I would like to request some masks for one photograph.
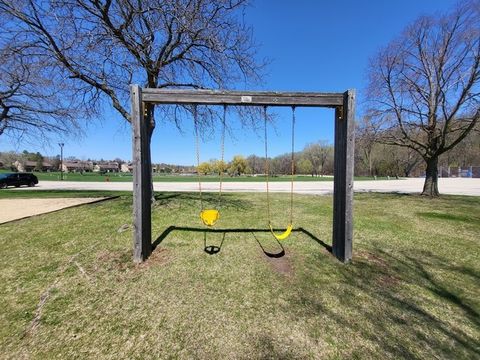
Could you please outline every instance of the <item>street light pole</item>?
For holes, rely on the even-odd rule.
[[[60,146],[61,152],[61,162],[60,169],[61,175],[61,179],[63,182],[63,151],[64,143],[59,143],[58,145]]]

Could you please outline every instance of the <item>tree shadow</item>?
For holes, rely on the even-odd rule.
[[[465,314],[476,326],[480,328],[480,314],[474,307],[469,304],[451,289],[448,288],[433,276],[428,270],[429,267],[433,267],[445,271],[452,272],[456,272],[463,276],[466,275],[470,276],[477,280],[479,279],[479,274],[472,269],[455,266],[437,256],[429,253],[422,259],[415,258],[407,254],[405,256],[405,260],[395,259],[399,262],[411,269],[423,279],[427,289],[428,289],[434,294],[442,298],[451,304],[461,309]]]
[[[216,208],[219,207],[226,209],[232,209],[237,211],[241,210],[245,210],[251,207],[251,202],[247,200],[238,199],[234,194],[223,193],[220,200],[218,193],[202,192],[202,201],[205,208],[212,206]],[[175,204],[180,206],[185,205],[192,206],[192,203],[200,202],[200,198],[198,194],[186,192],[176,192],[172,193],[168,192],[155,192],[154,196],[157,208],[163,206],[167,207]]]
[[[448,261],[432,254],[419,254],[417,259],[405,250],[393,255],[378,249],[374,253],[358,251],[353,259],[352,266],[337,267],[340,278],[335,281],[341,285],[342,291],[332,293],[342,308],[350,310],[346,312],[341,312],[315,293],[308,290],[300,290],[292,301],[296,304],[294,311],[298,317],[314,318],[321,314],[378,346],[384,353],[394,357],[407,358],[418,358],[418,353],[409,343],[419,343],[430,351],[431,357],[450,358],[478,358],[480,350],[475,340],[475,336],[452,323],[452,319],[440,316],[432,310],[432,303],[421,294],[411,293],[412,288],[426,290],[445,305],[458,308],[476,329],[480,329],[480,314],[463,295],[461,290],[455,291],[447,280],[439,279],[432,274],[448,272],[460,277],[464,275],[477,279],[478,275],[474,270],[451,265]],[[315,274],[311,273],[299,280],[299,286],[314,282]],[[357,294],[363,294],[364,298],[370,305],[361,305]],[[372,304],[378,304],[385,311],[381,317],[378,313],[379,308]],[[398,334],[403,334],[400,340]]]
[[[351,334],[367,341],[386,357],[399,358],[437,357],[442,358],[480,358],[480,350],[476,336],[480,330],[480,313],[474,300],[463,292],[460,283],[452,282],[450,278],[463,279],[468,277],[470,283],[478,283],[480,274],[474,267],[454,264],[449,260],[433,253],[403,250],[387,252],[377,248],[373,251],[357,250],[350,266],[335,266],[335,271],[331,273],[333,286],[321,288],[324,279],[318,275],[334,263],[327,262],[298,273],[292,279],[292,285],[298,288],[285,303],[285,311],[297,319],[307,319],[306,323],[316,327],[324,319],[336,323],[338,327],[348,329],[347,337]],[[277,258],[285,256],[285,250],[280,242],[280,251],[269,251],[258,233],[268,233],[271,229],[257,228],[219,229],[207,229],[200,227],[184,227],[170,226],[161,233],[152,245],[154,249],[173,232],[180,231],[223,233],[220,250],[224,244],[226,233],[251,233],[266,257]],[[331,246],[304,228],[298,227],[293,232],[304,234],[331,253]],[[368,350],[356,349],[351,353],[343,353],[352,357],[366,357]],[[441,306],[452,309],[447,312],[448,316],[442,316]],[[471,330],[461,325],[460,321],[468,323]],[[266,344],[258,344],[260,351]],[[452,320],[451,314],[459,318]],[[438,274],[448,274],[445,278]],[[418,352],[423,347],[425,352]]]
[[[154,197],[156,201],[163,203],[167,203],[171,201],[171,199],[176,199],[182,194],[178,193],[154,193]]]
[[[464,215],[464,216],[438,212],[417,212],[416,215],[417,215],[424,218],[431,219],[445,220],[449,221],[460,222],[473,222],[477,220],[472,216],[468,216]]]

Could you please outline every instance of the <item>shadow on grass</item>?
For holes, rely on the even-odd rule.
[[[480,330],[480,315],[474,304],[466,298],[458,283],[448,280],[452,276],[462,279],[465,275],[471,277],[470,281],[475,282],[480,275],[474,270],[453,265],[448,261],[430,253],[426,254],[419,253],[417,257],[406,251],[397,252],[393,255],[377,249],[374,253],[362,251],[357,252],[351,265],[337,267],[336,289],[334,293],[335,301],[348,311],[338,311],[338,307],[332,306],[307,285],[316,281],[315,273],[307,273],[297,283],[299,290],[292,300],[295,305],[288,308],[296,317],[315,318],[321,314],[360,337],[376,345],[388,357],[403,358],[479,358],[480,352],[475,334]],[[365,350],[358,349],[348,354],[353,357],[365,357]],[[471,323],[473,333],[459,325],[463,322]],[[443,316],[442,307],[454,309]],[[442,278],[437,274],[447,272],[449,276]],[[456,311],[453,319],[451,311]]]
[[[443,270],[456,272],[462,276],[471,276],[476,282],[480,278],[479,274],[472,269],[452,265],[448,262],[428,253],[424,259],[415,258],[408,254],[402,262],[404,266],[409,266],[415,273],[419,274],[424,281],[426,287],[429,291],[453,305],[461,309],[470,320],[480,329],[480,313],[460,296],[456,294],[454,289],[449,289],[447,285],[442,284],[441,280],[437,280],[433,274],[429,270],[429,268],[439,268]]]
[[[211,207],[216,208],[220,207],[225,209],[244,210],[248,209],[252,205],[250,201],[237,199],[234,194],[222,194],[221,199],[219,199],[218,193],[203,192],[201,200],[205,208]],[[200,196],[196,193],[180,192],[182,193],[158,193],[157,191],[154,195],[156,202],[156,206],[169,206],[175,204],[182,206],[183,205],[191,206],[196,203],[200,204]]]
[[[250,233],[252,234],[259,246],[267,257],[274,258],[280,258],[284,256],[285,256],[285,250],[282,244],[274,236],[273,238],[276,242],[280,249],[281,250],[275,253],[266,250],[266,248],[258,238],[255,234],[255,232]]]
[[[220,242],[219,246],[213,245],[207,245],[207,232],[204,232],[204,251],[210,255],[212,255],[216,254],[220,252],[224,242],[226,235],[226,234],[224,231],[222,238],[221,242]]]
[[[469,216],[461,216],[452,214],[435,212],[417,212],[416,214],[421,217],[431,219],[445,220],[459,222],[468,222],[475,221],[475,219]]]
[[[285,251],[282,244],[277,239],[276,241],[280,247],[280,251],[276,253],[266,251],[264,246],[255,235],[255,233],[270,233],[271,229],[257,228],[222,228],[215,229],[211,228],[189,227],[170,226],[162,232],[152,244],[152,252],[161,244],[161,242],[174,231],[199,232],[204,232],[204,241],[205,249],[207,248],[206,241],[206,233],[224,233],[220,247],[215,253],[219,252],[224,241],[226,233],[250,233],[252,234],[266,256],[276,258],[281,257],[285,255]],[[332,247],[320,239],[310,232],[301,227],[292,230],[292,232],[303,233],[323,247],[331,254]],[[275,231],[282,231],[285,229],[272,229]],[[209,250],[215,250],[214,248]]]

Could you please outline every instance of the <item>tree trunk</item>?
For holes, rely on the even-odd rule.
[[[438,157],[434,157],[426,160],[427,165],[426,170],[426,175],[422,195],[426,196],[435,197],[439,197],[438,184]]]

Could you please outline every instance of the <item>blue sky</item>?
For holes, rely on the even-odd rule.
[[[304,91],[337,92],[352,88],[357,89],[359,110],[361,110],[362,92],[366,85],[366,70],[369,58],[380,48],[400,34],[404,27],[420,15],[447,10],[456,3],[452,0],[405,0],[399,1],[363,0],[332,1],[322,0],[254,0],[246,15],[246,20],[253,28],[255,38],[260,45],[259,56],[271,59],[263,85],[258,89],[278,91]],[[131,134],[129,125],[112,111],[106,109],[104,119],[90,123],[82,138],[60,140],[65,143],[64,155],[80,158],[111,159],[118,157],[127,160],[131,159]],[[185,122],[184,132],[180,133],[170,124],[158,123],[152,142],[152,161],[190,165],[195,163],[194,141],[192,128]],[[300,151],[306,144],[320,140],[333,141],[333,111],[326,109],[313,109],[297,108],[296,147]],[[237,154],[263,154],[263,137],[248,129],[242,129],[235,118],[229,118],[233,136],[228,136],[225,145],[225,157],[227,161]],[[290,109],[276,109],[278,116],[275,127],[269,129],[269,155],[273,156],[290,151]],[[0,151],[15,150],[39,151],[46,155],[52,156],[59,153],[58,140],[53,138],[49,145],[35,145],[10,141],[4,137],[0,137]],[[219,137],[215,136],[201,145],[201,160],[219,158]]]

